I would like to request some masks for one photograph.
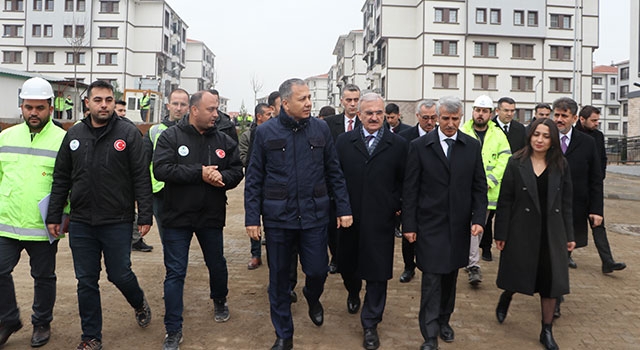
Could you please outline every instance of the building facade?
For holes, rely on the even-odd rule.
[[[320,109],[325,106],[329,104],[328,94],[329,90],[328,83],[328,74],[324,74],[316,76],[311,77],[304,79],[309,88],[311,96],[312,107],[311,114],[313,116],[317,116]]]
[[[336,62],[334,74],[335,74],[335,83],[339,90],[338,97],[341,92],[343,87],[347,84],[354,84],[363,89],[367,86],[366,76],[367,70],[366,64],[363,60],[363,30],[353,30],[347,34],[339,37],[332,53],[336,56]]]
[[[215,56],[212,51],[208,48],[206,44],[201,41],[191,39],[187,39],[186,48],[185,70],[182,73],[180,86],[191,94],[201,90],[205,90],[215,88],[215,77],[214,64]]]
[[[367,66],[367,87],[379,91],[387,101],[398,103],[404,116],[414,116],[416,102],[425,98],[438,98],[445,95],[459,96],[465,104],[465,114],[470,115],[471,103],[481,94],[489,95],[494,101],[506,95],[517,100],[517,119],[525,123],[531,119],[535,103],[550,102],[561,96],[571,96],[581,104],[591,104],[592,53],[598,46],[598,0],[583,0],[578,7],[575,0],[473,0],[449,1],[417,0],[367,0],[362,8],[364,30],[363,34],[364,56]]]
[[[600,117],[600,129],[604,134],[606,139],[612,142],[617,142],[625,133],[627,117],[623,115],[620,101],[618,100],[619,92],[619,78],[618,67],[614,65],[604,65],[593,67],[592,88],[592,105],[600,109],[601,113]]]
[[[640,85],[635,85],[640,82],[640,0],[630,0],[630,47],[629,76],[630,82],[629,86],[628,103],[629,106],[628,131],[628,137],[640,137]]]

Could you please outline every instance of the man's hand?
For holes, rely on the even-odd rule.
[[[483,233],[484,231],[482,225],[477,224],[473,224],[471,228],[471,235],[476,236],[477,236]]]
[[[246,226],[246,231],[249,237],[253,240],[258,241],[261,239],[260,232],[260,226]]]
[[[138,225],[138,229],[141,235],[141,237],[144,237],[150,230],[151,225]]]
[[[497,249],[501,251],[503,250],[505,245],[505,241],[499,240],[495,240],[496,246]]]
[[[342,228],[347,228],[351,226],[353,222],[353,217],[350,215],[346,216],[342,216],[337,218],[337,228],[344,227]]]
[[[47,228],[49,232],[50,235],[56,238],[58,238],[61,232],[60,231],[60,224],[47,224]]]
[[[207,166],[202,165],[202,177],[203,181],[213,186],[218,187],[224,187],[225,185],[222,179],[222,174],[217,170],[218,166],[215,165]]]
[[[405,238],[410,243],[416,242],[417,236],[416,232],[407,232],[403,234]]]
[[[574,249],[576,245],[575,241],[570,241],[572,242],[567,242],[567,248],[569,252],[572,252]]]
[[[589,214],[589,220],[591,224],[592,228],[595,227],[602,225],[603,219],[603,217],[599,215],[595,214]]]

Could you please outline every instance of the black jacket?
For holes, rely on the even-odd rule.
[[[163,227],[190,227],[194,228],[207,227],[221,228],[225,226],[226,210],[226,191],[235,188],[243,178],[242,166],[236,142],[220,131],[215,126],[200,134],[189,122],[189,116],[185,116],[177,125],[164,131],[158,139],[153,158],[153,169],[156,179],[165,182],[163,212],[161,213]],[[221,188],[215,187],[202,180],[202,165],[217,165],[222,175],[225,186]]]
[[[144,147],[145,151],[145,155],[146,163],[149,164],[151,163],[153,156],[154,147],[153,142],[150,135],[148,130],[143,139]],[[167,125],[167,128],[171,127],[177,124],[178,121],[171,121],[168,115],[163,118],[161,124]]]
[[[524,125],[513,119],[510,123],[509,131],[508,133],[504,131],[498,122],[498,117],[496,116],[492,119],[496,126],[504,132],[507,137],[510,147],[512,154],[525,147],[526,143],[527,136],[527,130]]]
[[[238,138],[237,131],[235,125],[231,120],[230,116],[223,112],[218,109],[218,114],[219,116],[215,123],[216,127],[218,131],[228,135],[238,144]]]
[[[97,136],[89,118],[85,118],[79,123],[69,129],[58,152],[54,169],[52,189],[48,212],[47,223],[59,224],[68,195],[71,203],[71,221],[94,225],[98,225],[133,222],[135,210],[134,202],[138,201],[138,225],[152,225],[152,196],[149,169],[145,162],[142,136],[135,125],[118,117],[114,113],[101,135]]]
[[[590,130],[586,129],[581,125],[580,121],[577,121],[575,128],[594,138],[596,144],[596,148],[600,159],[600,163],[603,180],[606,178],[606,170],[608,159],[606,152],[605,143],[605,139],[603,133],[599,130]]]

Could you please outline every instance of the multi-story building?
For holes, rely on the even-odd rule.
[[[311,96],[312,107],[311,114],[313,116],[317,116],[320,109],[325,106],[329,104],[328,95],[328,74],[323,74],[304,79],[309,88]]]
[[[600,129],[604,134],[606,139],[611,142],[615,142],[623,136],[624,127],[620,127],[626,124],[626,116],[623,117],[621,111],[621,105],[618,99],[619,93],[618,87],[619,83],[618,67],[614,65],[602,65],[593,67],[592,88],[592,105],[600,109],[601,113],[600,118]]]
[[[340,92],[346,84],[354,84],[358,86],[362,89],[366,86],[366,65],[363,59],[363,30],[353,30],[345,35],[341,35],[338,39],[333,52],[336,57],[336,62],[335,79]]]
[[[214,64],[215,56],[212,51],[208,48],[206,44],[201,41],[191,39],[187,39],[186,50],[185,68],[182,73],[180,86],[191,94],[201,90],[215,88],[215,81]]]
[[[636,137],[640,136],[640,1],[636,0],[630,1],[630,47],[629,76],[630,81],[628,98],[629,112],[628,137]]]
[[[598,45],[598,0],[583,0],[579,7],[574,0],[474,0],[449,1],[418,0],[366,0],[362,9],[364,22],[363,44],[367,70],[368,87],[379,91],[387,101],[398,103],[404,116],[413,116],[416,102],[425,98],[438,98],[444,95],[459,96],[465,104],[465,114],[470,115],[472,101],[481,94],[488,94],[494,101],[506,95],[517,100],[517,119],[526,123],[531,118],[535,104],[542,101],[551,102],[560,96],[571,96],[581,104],[591,103],[591,80],[592,52]]]
[[[157,92],[154,96],[165,96],[180,84],[180,75],[185,66],[187,25],[164,0],[35,0],[31,1],[17,0],[5,0],[4,11],[0,12],[0,24],[3,28],[3,39],[0,46],[3,67],[68,79],[74,79],[87,83],[98,79],[111,82],[120,91],[149,89]],[[128,109],[137,109],[139,93],[127,94]],[[151,105],[159,110],[152,114],[157,121],[162,100]],[[136,120],[137,112],[127,116]]]
[[[337,67],[335,64],[330,67],[327,78],[328,96],[328,104],[337,109],[340,105],[340,89],[338,85],[337,76]]]

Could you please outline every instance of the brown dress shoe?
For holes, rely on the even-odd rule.
[[[253,257],[248,264],[247,268],[249,269],[247,270],[252,270],[257,269],[261,264],[262,266],[261,258],[255,257]]]

